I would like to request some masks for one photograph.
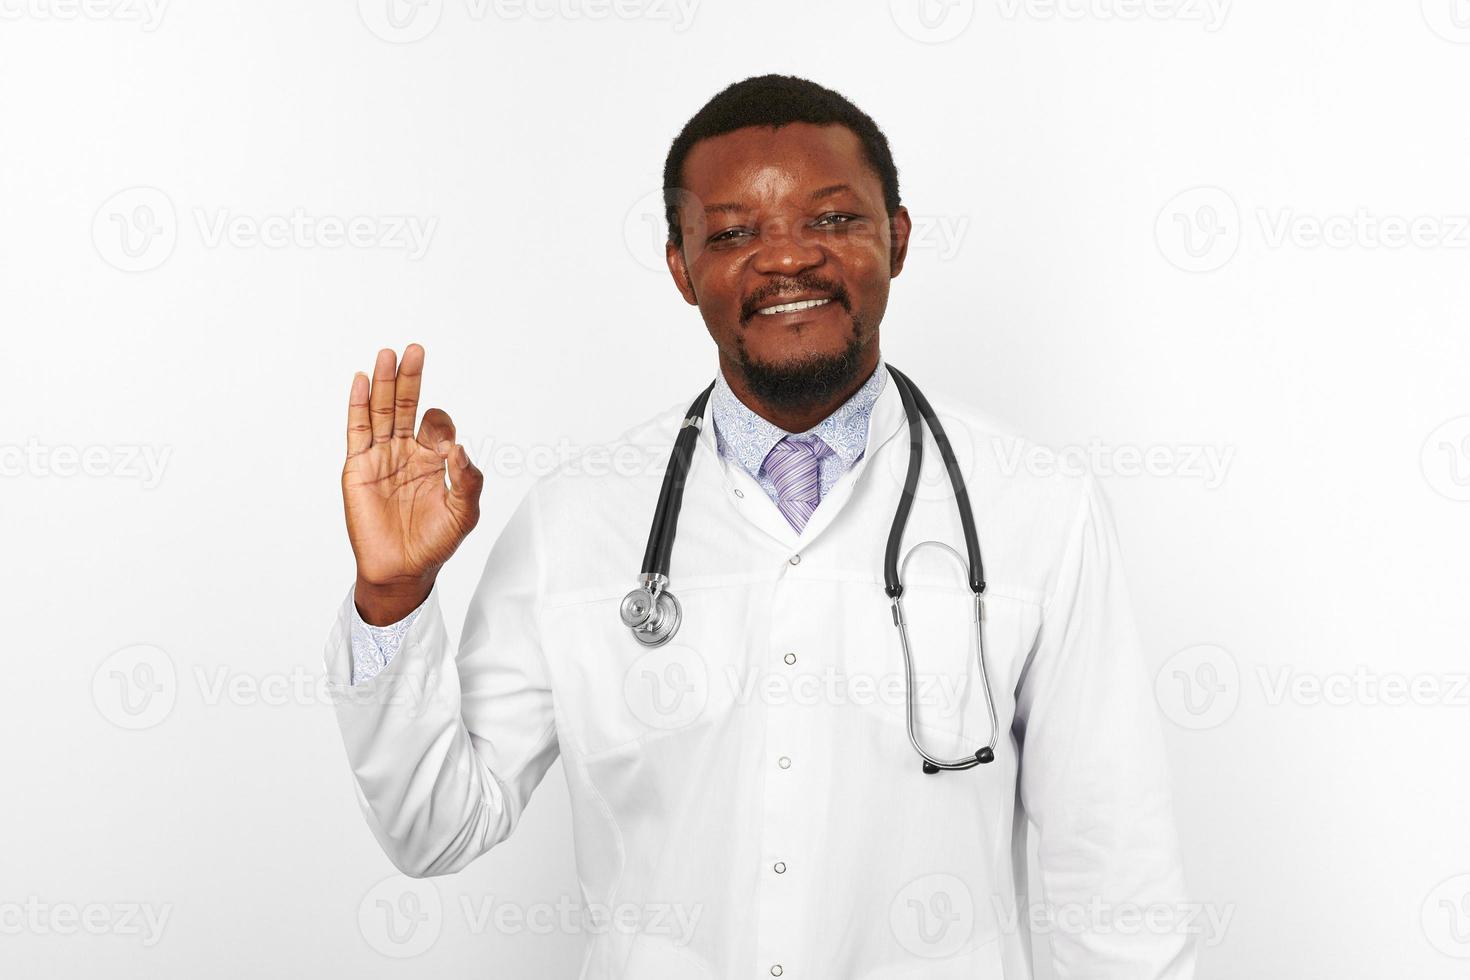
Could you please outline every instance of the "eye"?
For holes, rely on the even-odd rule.
[[[859,219],[854,216],[847,214],[834,212],[826,214],[819,218],[816,224],[821,225],[826,224],[830,226],[836,226],[846,224]]]
[[[719,244],[734,241],[735,236],[743,235],[749,233],[747,229],[741,228],[731,228],[716,234],[708,239],[709,244]]]

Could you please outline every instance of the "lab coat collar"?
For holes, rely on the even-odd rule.
[[[879,449],[904,427],[906,419],[900,396],[891,378],[886,378],[869,415],[867,440],[862,458],[845,472],[823,498],[800,533],[794,530],[756,480],[741,467],[730,463],[719,455],[714,427],[708,409],[700,429],[696,457],[704,457],[691,466],[690,483],[697,479],[715,484],[725,500],[753,524],[793,554],[812,543],[836,518],[852,493],[855,485],[873,463]]]

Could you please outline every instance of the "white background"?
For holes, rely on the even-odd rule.
[[[1117,516],[1150,668],[1157,669],[1191,892],[1230,925],[1204,937],[1199,977],[1455,978],[1470,968],[1470,788],[1465,764],[1470,458],[1467,311],[1470,7],[1463,0],[1231,3],[1182,0],[795,2],[628,0],[616,12],[570,1],[425,0],[389,22],[387,0],[239,3],[0,0],[1,539],[6,658],[0,693],[0,972],[8,976],[572,976],[582,937],[478,920],[484,905],[528,911],[577,896],[561,768],[549,773],[516,835],[460,876],[411,884],[394,874],[359,815],[330,706],[314,689],[324,638],[353,574],[338,490],[348,384],[380,346],[426,345],[425,404],[447,407],[488,477],[485,519],[440,580],[453,630],[497,531],[551,451],[601,441],[697,391],[714,371],[712,342],[662,270],[656,196],[668,142],[703,101],[735,79],[772,70],[800,74],[838,89],[875,117],[890,138],[918,235],[884,320],[884,354],[932,391],[971,402],[1055,447],[1089,449]],[[267,246],[247,235],[295,212],[327,229]],[[424,900],[412,943],[387,934],[382,902],[406,911],[405,890]],[[361,217],[364,243],[332,246],[330,222]],[[405,218],[427,233],[414,249],[393,228]],[[1116,472],[1152,450],[1151,476]]]

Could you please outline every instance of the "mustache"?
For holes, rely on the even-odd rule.
[[[850,313],[850,301],[846,290],[841,284],[817,277],[805,276],[769,284],[746,298],[741,304],[740,322],[745,323],[753,317],[758,309],[784,296],[794,296],[804,292],[818,292],[830,296],[833,302],[837,303]]]

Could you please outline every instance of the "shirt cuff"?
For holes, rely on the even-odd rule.
[[[352,647],[353,663],[350,684],[356,684],[370,679],[388,666],[398,649],[405,634],[423,609],[422,604],[399,621],[383,626],[368,625],[361,617],[354,604],[352,610]]]

